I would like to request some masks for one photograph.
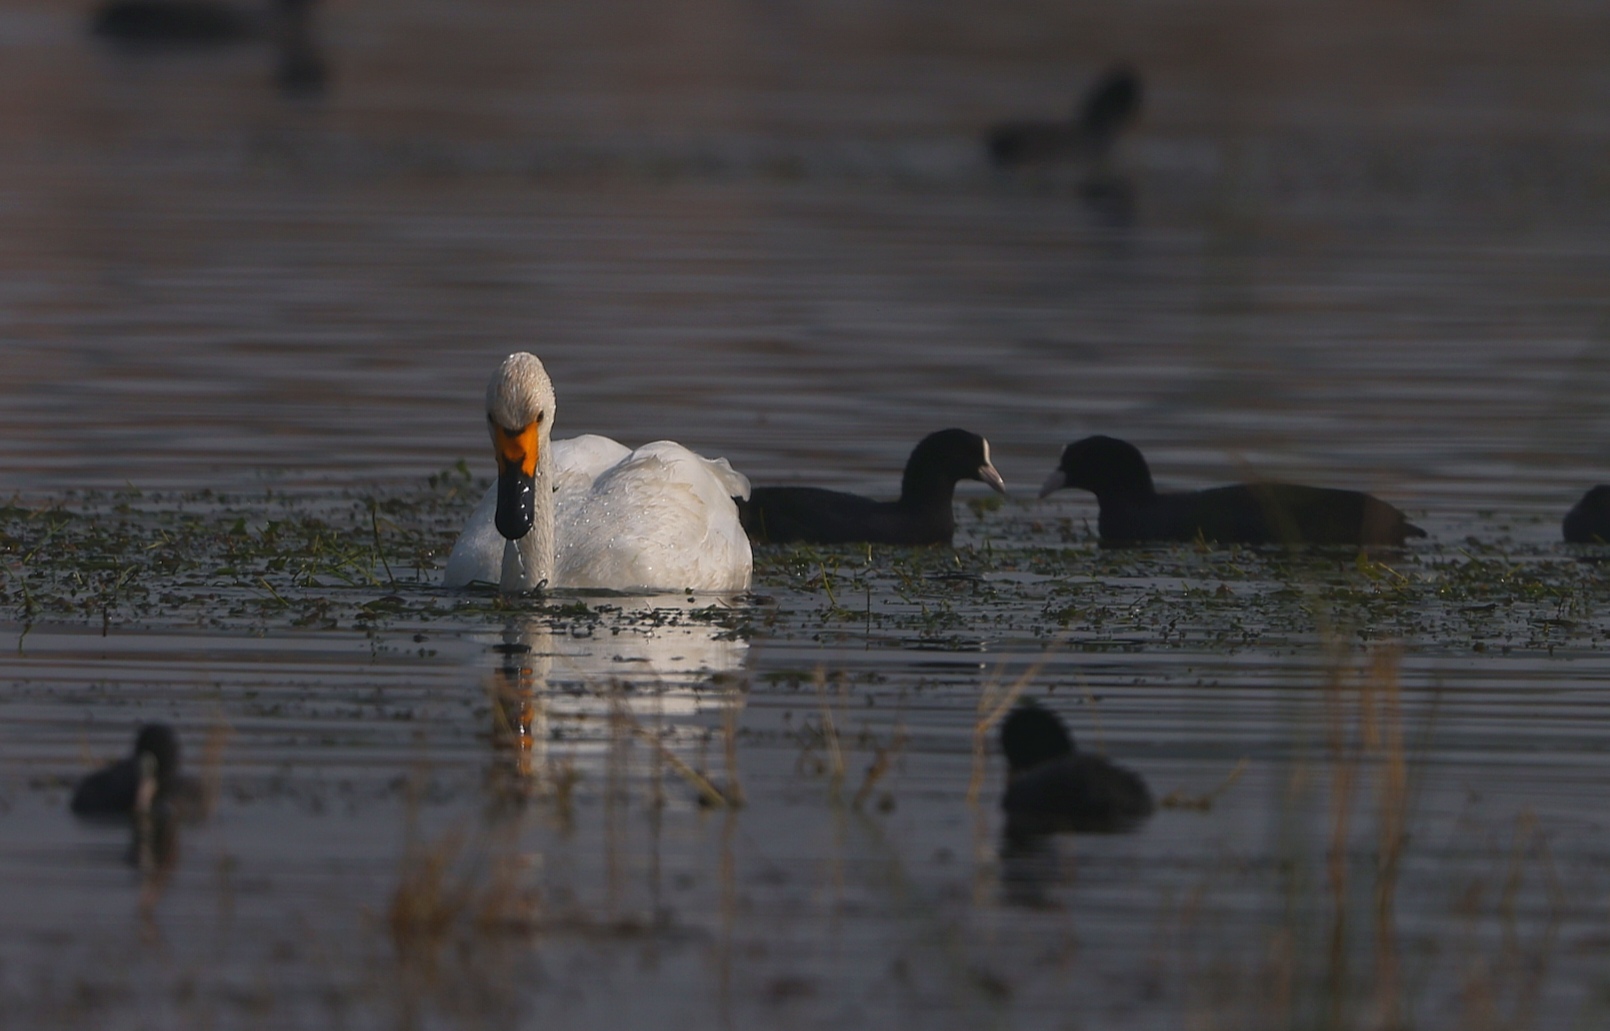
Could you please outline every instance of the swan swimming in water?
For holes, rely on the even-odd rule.
[[[605,589],[623,591],[742,591],[749,587],[753,556],[733,498],[749,495],[749,482],[724,459],[707,459],[672,441],[658,441],[633,450],[598,435],[550,441],[556,410],[553,386],[539,358],[524,352],[508,355],[493,375],[486,392],[486,411],[498,467],[498,479],[473,512],[448,558],[443,585],[458,588],[474,582],[496,583],[506,593],[552,588]]]

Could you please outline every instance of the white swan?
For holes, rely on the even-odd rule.
[[[751,548],[732,497],[749,495],[749,482],[723,459],[707,459],[672,441],[658,441],[632,451],[612,440],[593,435],[551,442],[556,407],[552,385],[540,360],[527,352],[506,357],[489,382],[485,403],[499,471],[498,479],[470,516],[449,557],[442,583],[449,588],[490,581],[508,593],[555,587],[651,592],[676,591],[742,591],[749,586],[752,564]]]

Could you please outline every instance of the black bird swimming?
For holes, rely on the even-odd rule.
[[[906,465],[899,500],[881,503],[858,495],[812,487],[760,487],[752,489],[749,500],[736,499],[741,521],[752,540],[759,543],[838,543],[865,542],[904,545],[950,544],[955,528],[952,506],[955,484],[962,479],[980,480],[1004,495],[1005,482],[990,461],[989,444],[982,436],[955,427],[930,434],[917,444]]]
[[[315,0],[272,0],[266,7],[244,7],[215,0],[106,0],[92,16],[91,34],[130,50],[212,49],[264,40],[274,44],[278,53],[274,79],[285,94],[312,94],[322,90],[328,74],[314,38],[311,13]]]
[[[1093,492],[1100,507],[1098,529],[1103,544],[1121,545],[1149,541],[1190,541],[1200,539],[1223,543],[1349,545],[1402,545],[1407,537],[1425,537],[1425,531],[1407,522],[1402,512],[1367,493],[1280,483],[1242,484],[1192,492],[1158,493],[1143,455],[1132,444],[1107,436],[1092,436],[1068,445],[1057,468],[1043,484],[1041,497],[1068,486]]]
[[[1567,514],[1563,521],[1563,538],[1568,543],[1610,543],[1610,485],[1599,485],[1590,489]]]
[[[106,39],[129,44],[214,46],[248,41],[261,35],[260,18],[257,13],[209,0],[111,0],[97,9],[90,24],[92,33]]]
[[[1001,805],[1007,816],[1009,835],[1045,833],[1058,831],[1113,832],[1131,829],[1155,811],[1151,795],[1142,777],[1100,756],[1076,752],[1072,737],[1056,714],[1032,701],[1025,701],[1012,710],[1001,724],[1000,741],[1008,763],[1008,781]]]
[[[988,131],[986,144],[991,160],[997,165],[1006,167],[1077,158],[1098,162],[1105,157],[1121,132],[1136,119],[1141,105],[1143,89],[1138,73],[1128,64],[1118,64],[1107,70],[1088,90],[1070,121],[1017,121],[998,124]]]
[[[201,787],[197,782],[180,774],[180,753],[178,740],[173,730],[165,724],[147,724],[139,730],[132,755],[108,765],[86,776],[76,787],[71,802],[71,812],[81,816],[118,816],[135,814],[200,811]]]

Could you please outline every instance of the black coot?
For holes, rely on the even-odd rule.
[[[1276,483],[1244,484],[1193,492],[1157,493],[1145,459],[1133,445],[1111,437],[1093,436],[1066,446],[1059,465],[1042,487],[1041,497],[1068,486],[1094,492],[1100,507],[1098,527],[1102,543],[1119,545],[1150,541],[1191,541],[1199,538],[1220,543],[1350,545],[1402,545],[1406,537],[1424,537],[1424,531],[1408,522],[1402,512],[1369,494],[1355,491]]]
[[[865,542],[904,545],[950,544],[954,531],[953,496],[956,483],[964,478],[980,481],[1005,494],[1005,483],[990,461],[989,444],[982,436],[955,427],[930,434],[915,447],[905,468],[900,499],[884,503],[853,494],[810,487],[754,487],[748,500],[736,499],[741,520],[751,539],[759,543],[838,543]]]
[[[76,787],[71,802],[71,812],[81,816],[119,816],[151,812],[177,812],[187,815],[200,810],[201,788],[197,782],[181,775],[179,743],[174,731],[165,724],[147,724],[139,730],[132,755],[108,765],[86,776]]]
[[[274,43],[278,55],[274,79],[282,91],[291,95],[311,95],[323,91],[328,73],[314,38],[311,13],[315,0],[273,0],[266,6],[242,6],[217,0],[107,0],[92,15],[91,33],[117,46],[135,50],[161,51],[210,49],[262,41]]]
[[[991,159],[997,166],[1010,167],[1067,159],[1102,160],[1122,131],[1135,120],[1140,108],[1143,90],[1139,76],[1131,66],[1121,63],[1107,70],[1087,91],[1072,119],[1068,121],[1016,121],[999,124],[989,130],[985,141]]]
[[[207,0],[111,0],[96,10],[90,29],[95,35],[118,42],[132,44],[158,44],[182,46],[214,46],[248,41],[261,36],[261,18],[257,12]]]
[[[1001,724],[1000,741],[1008,763],[1008,784],[1002,800],[1010,835],[1045,833],[1058,831],[1113,832],[1131,829],[1155,811],[1151,795],[1142,777],[1102,757],[1077,752],[1071,736],[1055,713],[1031,701],[1017,705]]]
[[[1572,543],[1610,543],[1610,485],[1599,485],[1590,489],[1565,516],[1563,523],[1564,541]]]

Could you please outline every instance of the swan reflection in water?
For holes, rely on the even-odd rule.
[[[686,595],[592,599],[595,616],[584,622],[570,615],[537,612],[512,619],[501,630],[472,636],[486,646],[493,748],[501,758],[491,773],[493,798],[515,804],[545,794],[564,804],[576,775],[573,763],[601,756],[619,734],[634,732],[670,748],[705,731],[690,720],[705,712],[729,710],[738,696],[734,675],[743,669],[749,644],[718,622],[694,617]],[[667,739],[662,720],[679,724]],[[549,754],[555,742],[566,742],[561,754]]]

